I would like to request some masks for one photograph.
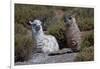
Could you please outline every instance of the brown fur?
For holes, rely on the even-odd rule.
[[[72,49],[73,51],[80,50],[81,37],[80,32],[80,31],[76,22],[76,21],[75,17],[71,16],[65,16],[64,19],[65,24],[66,28],[66,35],[67,43],[68,47]]]

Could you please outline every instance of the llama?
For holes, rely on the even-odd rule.
[[[77,25],[76,20],[74,16],[64,16],[64,21],[66,28],[66,35],[67,43],[68,47],[72,49],[73,52],[78,52],[80,50],[81,38],[80,31]]]
[[[38,45],[36,47],[40,49],[43,53],[48,53],[46,54],[53,53],[59,50],[59,46],[55,37],[51,35],[48,35],[44,34],[41,23],[42,23],[40,20],[36,19],[32,22],[33,21],[29,21],[30,25],[31,23],[32,29],[32,34],[36,41],[36,45]]]

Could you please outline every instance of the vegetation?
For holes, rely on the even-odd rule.
[[[81,44],[81,50],[78,54],[75,60],[76,61],[93,61],[94,59],[94,35],[93,34],[95,33],[91,32],[86,35],[85,36],[83,39],[82,43]]]
[[[30,39],[28,35],[27,34],[27,29],[21,24],[16,23],[15,26],[15,62],[18,61],[24,61],[29,59],[31,54],[32,54],[33,48],[33,41],[31,37]]]
[[[94,47],[93,46],[91,47],[86,48],[86,47],[82,49],[82,50],[77,56],[75,60],[76,61],[93,61],[94,59]]]
[[[29,55],[32,55],[33,47],[33,41],[32,43],[33,40],[32,39],[27,37],[24,35],[25,36],[18,34],[15,36],[15,46],[16,44],[15,49],[15,61],[24,61],[29,59],[30,58],[32,57]]]
[[[50,34],[51,34],[55,36],[61,48],[66,47],[67,47],[66,45],[65,32],[63,20],[63,15],[61,18],[57,18],[57,15],[60,15],[55,13],[60,13],[58,12],[59,10],[63,11],[61,13],[64,13],[68,15],[75,15],[77,20],[77,23],[81,31],[86,31],[95,29],[94,28],[94,9],[92,8],[81,8],[69,7],[65,7],[49,6],[33,5],[19,4],[15,4],[15,60],[16,62],[20,61],[24,61],[29,59],[31,54],[34,49],[32,49],[36,46],[34,45],[35,41],[32,38],[28,32],[29,31],[31,31],[31,27],[27,24],[29,20],[34,20],[32,19],[38,18],[43,19],[42,22],[43,22],[42,25],[43,23],[43,28],[46,28],[49,35]],[[83,52],[86,50],[83,50],[84,46],[86,49],[87,50],[91,50],[86,48],[90,48],[88,47],[93,46],[93,32],[90,36],[89,34],[87,38],[86,36],[84,40],[83,39],[82,47],[82,52]],[[84,52],[86,53],[88,51]]]
[[[93,31],[91,32],[86,35],[85,36],[83,39],[81,46],[81,49],[85,47],[89,47],[94,46],[94,35]]]
[[[48,29],[49,34],[50,34],[56,37],[57,40],[60,46],[60,50],[61,49],[64,47],[66,47],[66,38],[65,40],[66,37],[64,32],[65,32],[64,22],[63,21],[59,21],[59,22],[49,26]]]

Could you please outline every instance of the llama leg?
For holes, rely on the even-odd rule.
[[[71,48],[73,52],[79,52],[80,51],[79,48],[79,42],[78,42],[75,40],[70,41],[73,43],[71,43],[72,47],[73,48]]]

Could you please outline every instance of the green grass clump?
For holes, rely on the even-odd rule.
[[[27,29],[21,24],[15,23],[15,36],[17,34],[26,35],[27,33]]]
[[[81,31],[87,31],[93,29],[94,29],[94,21],[93,17],[77,17],[77,22],[79,27]]]
[[[84,38],[81,44],[81,49],[79,53],[77,55],[75,59],[75,61],[93,61],[94,59],[94,37],[93,32],[89,33],[84,37]]]
[[[28,30],[21,24],[16,23],[15,26],[15,62],[21,61],[25,61],[29,59],[31,56],[33,49],[34,46],[33,45],[34,41],[31,39],[33,38],[28,36],[28,31],[27,33]]]
[[[15,62],[18,61],[24,61],[28,60],[31,56],[33,49],[33,42],[32,38],[30,38],[25,35],[23,35],[17,34],[15,37]]]
[[[78,61],[93,61],[94,59],[94,47],[93,46],[88,48],[83,48],[82,50],[77,56],[75,60]]]
[[[81,49],[87,47],[95,46],[94,45],[94,34],[95,33],[91,32],[86,35],[85,36],[83,40],[82,41],[81,45]]]
[[[66,48],[66,41],[65,37],[66,39],[65,33],[65,29],[63,21],[59,21],[58,23],[55,23],[50,26],[49,26],[48,30],[49,34],[50,34],[56,37],[56,38],[58,42],[60,47],[64,47],[65,46]]]

